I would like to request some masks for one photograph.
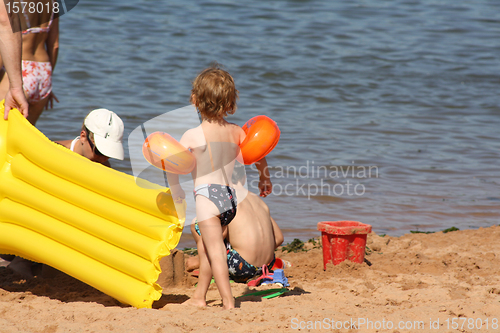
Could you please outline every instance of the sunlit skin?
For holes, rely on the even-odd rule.
[[[0,98],[5,97],[5,106],[4,119],[7,120],[9,113],[12,108],[17,108],[26,118],[28,115],[28,109],[29,105],[24,95],[23,87],[21,63],[22,41],[21,33],[13,31],[12,27],[19,27],[19,15],[9,15],[5,6],[0,6],[0,53],[2,56],[0,62],[0,67],[4,67],[6,72],[11,75],[5,83],[6,86],[2,94],[0,92]],[[2,74],[0,70],[0,79]]]
[[[22,36],[22,60],[41,62],[50,62],[52,66],[52,72],[54,71],[57,61],[59,46],[59,25],[58,18],[54,17],[49,32],[29,33]],[[45,108],[52,108],[54,100],[58,102],[54,94],[50,93],[48,96],[39,101],[29,101],[29,113],[27,118],[34,126]],[[29,10],[27,14],[31,23],[32,27],[47,27],[50,19],[50,12],[44,11],[41,13],[30,13]],[[0,73],[0,100],[4,98],[9,91],[9,86],[13,86],[7,74]],[[21,24],[22,30],[26,29],[26,25],[24,16],[20,15]],[[46,4],[51,2],[47,0],[39,1],[40,2]],[[0,68],[4,61],[0,60]]]
[[[83,128],[81,131],[79,140],[75,143],[74,152],[89,159],[90,160],[99,163],[109,167],[110,165],[109,161],[109,157],[102,155],[96,153],[95,150],[98,148],[91,149],[95,146],[93,142],[89,142],[89,139],[86,132]],[[73,140],[65,140],[61,141],[55,141],[64,146],[69,149]]]

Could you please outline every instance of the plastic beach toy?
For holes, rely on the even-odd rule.
[[[248,286],[257,286],[261,284],[262,282],[267,281],[272,281],[273,279],[272,274],[270,274],[268,269],[267,265],[263,265],[262,268],[262,275],[256,279],[252,280],[247,283]]]
[[[274,271],[273,276],[273,283],[277,284],[281,284],[282,286],[287,287],[289,286],[288,280],[285,276],[284,271],[283,269],[278,269]]]
[[[142,151],[145,158],[149,163],[158,168],[171,173],[180,174],[187,174],[191,172],[195,166],[196,161],[194,156],[188,149],[183,146],[169,134],[162,132],[154,132],[148,136],[143,144]]]
[[[259,115],[248,120],[242,128],[246,132],[246,137],[240,146],[241,152],[244,160],[244,164],[248,165],[257,162],[271,152],[277,144],[280,138],[280,131],[276,123],[268,117],[263,115]]]
[[[347,259],[356,263],[363,263],[364,259],[367,236],[367,234],[371,232],[371,225],[365,224],[355,221],[337,221],[333,222],[318,222],[317,229],[322,232],[322,241],[323,253],[324,271],[328,262],[336,265]]]
[[[289,291],[288,290],[287,288],[275,288],[277,289],[272,289],[262,290],[242,295],[236,298],[238,298],[248,296],[262,296],[262,298],[266,299],[270,299],[279,296]]]
[[[277,269],[283,269],[288,268],[294,266],[290,262],[277,257],[276,256],[275,262],[272,268],[273,272],[274,271]]]
[[[160,272],[159,260],[176,247],[182,233],[184,220],[183,203],[177,204],[171,199],[170,190],[93,162],[49,140],[26,120],[17,110],[10,111],[8,121],[3,119],[3,102],[0,102],[0,254],[11,254],[49,265],[84,282],[124,303],[140,308],[151,308],[153,302],[162,296],[161,287],[156,283]],[[146,186],[137,186],[142,182]]]
[[[262,268],[262,270],[263,274],[259,277],[256,279],[252,280],[247,283],[248,286],[257,286],[261,284],[263,285],[270,284],[277,284],[281,286],[285,286],[285,287],[289,286],[288,279],[285,277],[283,269],[276,269],[273,273],[269,273],[269,271],[266,265],[265,264]]]
[[[283,269],[276,269],[273,274],[269,274],[272,276],[272,280],[265,279],[261,284],[277,284],[281,286],[288,287],[289,285],[288,280],[285,276],[284,271]]]

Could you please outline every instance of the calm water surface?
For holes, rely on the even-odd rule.
[[[255,115],[266,114],[277,122],[282,133],[280,142],[269,158],[275,194],[265,199],[279,224],[286,231],[286,242],[296,237],[304,240],[319,235],[315,225],[320,221],[355,220],[371,224],[376,232],[399,235],[411,230],[434,231],[453,226],[463,229],[485,227],[500,223],[500,186],[499,182],[500,138],[500,110],[498,92],[500,81],[500,1],[389,0],[385,1],[272,1],[244,4],[227,1],[194,3],[179,1],[82,1],[61,19],[60,57],[54,75],[54,91],[61,102],[52,110],[44,113],[37,125],[52,140],[69,139],[78,134],[84,117],[92,108],[104,107],[116,111],[126,123],[126,136],[143,123],[161,114],[188,105],[191,81],[199,71],[214,61],[221,63],[235,78],[240,94],[239,109],[231,120],[241,125]],[[112,166],[132,175],[128,153],[125,161],[112,161]],[[250,187],[255,186],[255,171],[248,167]],[[187,234],[180,245],[193,246]]]

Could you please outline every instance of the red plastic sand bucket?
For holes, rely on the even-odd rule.
[[[322,232],[322,241],[323,253],[324,271],[328,262],[336,265],[347,259],[356,263],[363,263],[364,259],[367,236],[367,234],[371,232],[371,225],[365,224],[355,221],[337,221],[333,222],[318,222],[317,229]]]

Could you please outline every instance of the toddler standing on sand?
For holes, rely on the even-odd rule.
[[[193,297],[185,303],[200,306],[206,306],[206,295],[213,275],[222,299],[224,309],[234,308],[234,302],[229,281],[225,247],[223,240],[223,230],[233,219],[236,214],[236,193],[231,182],[232,173],[236,159],[240,153],[239,146],[246,137],[245,132],[238,125],[227,122],[224,118],[229,114],[234,114],[236,110],[236,102],[238,95],[233,79],[230,74],[217,65],[213,65],[200,73],[193,82],[190,101],[197,109],[201,117],[201,125],[185,132],[179,142],[193,153],[196,159],[196,165],[192,173],[196,206],[196,213],[199,223],[199,228],[202,235],[197,243],[198,251],[200,258],[200,272],[198,284]],[[261,183],[265,181],[269,182],[267,172],[261,172]],[[170,184],[174,193],[180,191],[174,182]],[[266,164],[265,160],[257,165],[260,171]]]

